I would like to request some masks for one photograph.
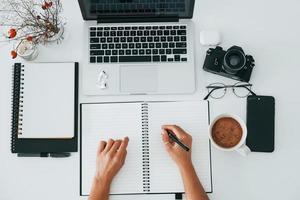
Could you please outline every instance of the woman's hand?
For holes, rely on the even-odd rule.
[[[128,137],[126,137],[122,140],[114,140],[110,139],[106,142],[104,141],[100,141],[99,146],[97,152],[96,173],[90,193],[89,200],[108,200],[109,196],[110,186],[112,181],[115,176],[119,171],[123,165],[125,161],[127,153],[126,149],[129,141]]]
[[[124,164],[127,153],[126,149],[129,141],[128,137],[126,137],[122,140],[116,140],[110,139],[106,142],[104,141],[100,141],[99,147],[97,151],[96,175],[95,178],[98,180],[100,180],[105,183],[110,184],[113,179],[118,172]]]
[[[192,141],[192,137],[181,128],[175,125],[166,125],[162,126],[162,139],[165,145],[166,150],[181,170],[182,169],[188,167],[192,165],[191,154]],[[190,151],[186,151],[176,143],[171,140],[168,135],[167,130],[173,132],[179,140],[190,148]]]

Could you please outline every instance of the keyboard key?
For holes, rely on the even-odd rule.
[[[126,42],[126,37],[121,37],[121,42]]]
[[[146,42],[146,37],[141,37],[140,41],[141,39],[141,42]]]
[[[116,31],[112,31],[111,33],[110,31],[110,36],[114,37],[115,35],[116,37]]]
[[[146,28],[143,26],[139,26],[139,30],[144,30]]]
[[[105,55],[111,55],[111,50],[106,50],[105,53]]]
[[[175,54],[174,59],[176,62],[180,61],[180,55],[176,55]]]
[[[156,30],[160,27],[157,26],[153,26],[152,29]]]
[[[103,30],[103,27],[97,27],[98,32],[99,31]]]
[[[109,49],[114,49],[114,44],[109,44]]]
[[[181,41],[187,41],[186,36],[181,36]]]
[[[167,39],[168,42],[172,42],[173,41],[173,37],[172,36],[168,36]]]
[[[124,30],[124,27],[118,27],[118,30]]]
[[[149,43],[149,48],[154,48],[154,46],[155,44],[153,43]]]
[[[97,59],[97,63],[102,63],[103,61],[102,56],[98,56]]]
[[[175,48],[175,43],[171,43],[173,42],[169,43],[169,48]]]
[[[162,34],[163,36],[163,31],[162,30],[158,30],[157,33],[157,35],[161,36]]]
[[[121,31],[117,31],[117,36],[123,36],[123,32]]]
[[[153,62],[159,62],[160,60],[160,56],[153,56]]]
[[[156,43],[155,47],[156,45],[156,48],[161,48],[161,43]]]
[[[130,34],[132,36],[136,36],[136,31],[131,31]]]
[[[131,28],[133,29],[131,30],[137,30],[139,28],[135,26]]]
[[[128,44],[127,43],[123,43],[122,46],[123,49],[127,49],[128,48]]]
[[[99,43],[99,38],[90,38],[90,43]]]
[[[115,45],[116,50],[117,49],[120,49],[121,48],[121,44],[119,43]]]
[[[90,37],[95,37],[96,36],[96,32],[92,31],[94,32],[90,32]]]
[[[165,30],[164,33],[165,36],[168,36],[170,34],[169,30]]]
[[[183,48],[187,47],[187,45],[184,41],[184,43],[176,43],[176,48]]]
[[[173,29],[179,29],[179,26],[173,26]]]
[[[131,50],[126,50],[126,55],[131,55]]]
[[[146,29],[149,30],[151,29],[151,26],[146,26]]]
[[[166,41],[166,37],[162,36],[164,37],[161,37],[161,42],[165,42]]]
[[[144,49],[140,49],[139,51],[139,55],[144,55],[145,54],[145,50]]]
[[[141,48],[141,43],[136,43],[136,48]]]
[[[166,54],[171,54],[172,53],[171,49],[166,49]]]
[[[180,40],[179,36],[175,36],[174,39],[174,41],[178,42]]]
[[[118,51],[116,50],[112,50],[112,55],[118,55]]]
[[[124,50],[119,50],[119,55],[124,55]]]
[[[135,55],[139,54],[138,53],[138,50],[134,49],[133,51],[132,49],[132,54]]]
[[[110,30],[110,27],[104,27],[104,30]]]
[[[160,26],[159,29],[165,29],[165,26]]]
[[[107,42],[110,43],[112,43],[113,40],[110,36],[108,39],[107,37]]]
[[[103,52],[102,50],[93,50],[91,51],[90,52],[91,57],[92,56],[102,55],[104,54],[100,54]],[[102,52],[101,52],[101,51],[102,51]]]
[[[107,63],[109,62],[109,57],[107,56],[104,57],[104,62]]]
[[[92,56],[91,58],[90,56],[90,63],[95,63],[96,61],[96,57]]]
[[[129,36],[129,31],[124,31],[124,36]]]
[[[134,37],[134,42],[139,42],[139,37]]]
[[[151,54],[151,50],[150,49],[146,49],[146,54]]]
[[[142,48],[146,49],[147,47],[148,49],[148,43],[142,43]]]
[[[121,40],[117,37],[115,37],[114,40],[115,43],[117,43]]]
[[[156,31],[152,31],[150,32],[151,36],[156,36]]]
[[[119,56],[119,62],[151,62],[151,56]]]
[[[125,27],[125,30],[130,30],[132,28],[130,27]]]
[[[165,28],[169,29],[172,29],[172,26],[168,26]]]
[[[118,62],[118,57],[116,56],[112,56],[111,59],[112,64],[113,63]]]
[[[139,36],[143,36],[143,31],[137,31],[137,35]]]
[[[173,49],[173,54],[187,54],[187,50],[185,49]]]
[[[181,61],[186,62],[187,60],[187,58],[181,58]]]
[[[128,37],[127,40],[127,42],[133,42],[133,38],[132,37]]]
[[[111,27],[111,30],[117,30],[117,27]]]
[[[186,26],[180,26],[180,29],[186,29]]]
[[[157,49],[153,49],[152,52],[152,54],[157,55],[158,54],[158,50]]]
[[[172,30],[171,33],[171,35],[176,35],[176,30]]]
[[[109,36],[109,31],[104,31],[104,36],[107,36],[105,37]]]
[[[96,27],[90,27],[91,32],[92,31],[95,31],[96,29]]]
[[[164,48],[168,48],[168,43],[163,43],[162,46]]]
[[[178,30],[177,33],[177,35],[186,35],[186,30]]]
[[[175,60],[172,58],[168,58],[168,62],[173,62]]]
[[[101,43],[106,43],[106,38],[102,38],[100,39]]]
[[[147,37],[147,42],[153,42],[153,37]]]
[[[165,54],[165,50],[163,49],[159,49],[159,54],[161,55]]]
[[[102,37],[103,36],[103,32],[97,32],[97,36],[100,37]]]
[[[91,44],[90,47],[90,49],[101,49],[101,45],[99,44]]]
[[[167,60],[167,56],[166,55],[162,55],[161,57],[161,61],[166,62]]]
[[[102,49],[107,49],[108,47],[108,45],[106,44],[102,44]]]
[[[160,41],[159,37],[154,37],[154,42],[159,42]]]
[[[149,31],[144,31],[144,35],[147,36],[149,36]]]

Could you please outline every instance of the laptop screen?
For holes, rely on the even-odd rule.
[[[116,18],[114,19],[125,17],[152,18],[167,18],[171,17],[178,18],[192,18],[195,0],[79,0],[80,5],[82,14],[85,20],[92,20],[104,18]]]

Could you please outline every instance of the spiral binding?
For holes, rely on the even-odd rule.
[[[25,68],[24,70],[24,65],[21,65],[21,63],[17,63],[13,65],[12,80],[13,80],[12,87],[12,123],[11,144],[11,149],[12,153],[16,153],[15,145],[17,137],[18,134],[22,134],[23,112],[23,101],[24,95],[23,97],[24,91],[24,74]]]
[[[150,180],[149,155],[149,139],[148,120],[148,105],[147,103],[143,103],[142,106],[142,154],[143,172],[143,192],[150,192]]]

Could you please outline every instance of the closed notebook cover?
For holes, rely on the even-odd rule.
[[[13,97],[12,120],[12,137],[11,152],[16,153],[58,152],[72,152],[77,151],[77,124],[78,102],[78,63],[37,63],[24,65],[16,63],[13,68]]]

